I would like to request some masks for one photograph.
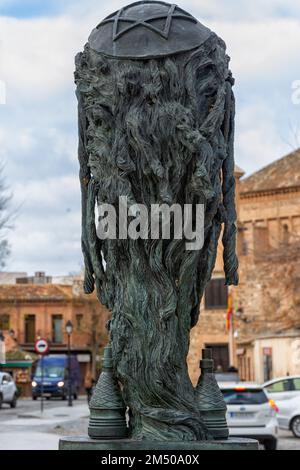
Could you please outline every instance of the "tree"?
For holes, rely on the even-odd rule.
[[[7,191],[3,174],[3,165],[0,169],[0,271],[5,267],[7,259],[10,253],[10,249],[9,244],[6,238],[8,229],[11,228],[9,224],[11,220],[11,215],[8,211],[9,203],[11,199],[11,195]]]

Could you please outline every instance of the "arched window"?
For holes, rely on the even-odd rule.
[[[284,244],[288,244],[289,242],[290,235],[289,228],[288,224],[283,224],[282,229],[282,240]]]

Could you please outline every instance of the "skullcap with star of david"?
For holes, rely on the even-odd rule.
[[[89,38],[89,44],[92,49],[106,55],[118,58],[143,59],[157,58],[189,51],[198,47],[206,41],[213,32],[203,25],[191,15],[177,6],[158,1],[140,1],[129,5],[110,15],[99,24],[92,32]]]

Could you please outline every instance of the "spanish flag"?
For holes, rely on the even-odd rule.
[[[228,291],[227,307],[226,322],[226,327],[228,333],[231,329],[232,324],[233,308],[233,296],[231,291]]]

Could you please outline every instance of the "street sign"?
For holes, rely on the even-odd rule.
[[[49,350],[49,344],[47,340],[43,339],[38,339],[35,343],[34,348],[35,346],[35,350],[38,354],[43,355],[47,354]]]
[[[272,348],[270,347],[264,347],[263,350],[263,355],[266,356],[272,356]]]
[[[47,340],[42,338],[36,340],[34,346],[36,353],[40,355],[41,365],[41,384],[40,382],[41,390],[41,413],[43,413],[44,407],[44,356],[48,353],[49,349],[49,344]]]

